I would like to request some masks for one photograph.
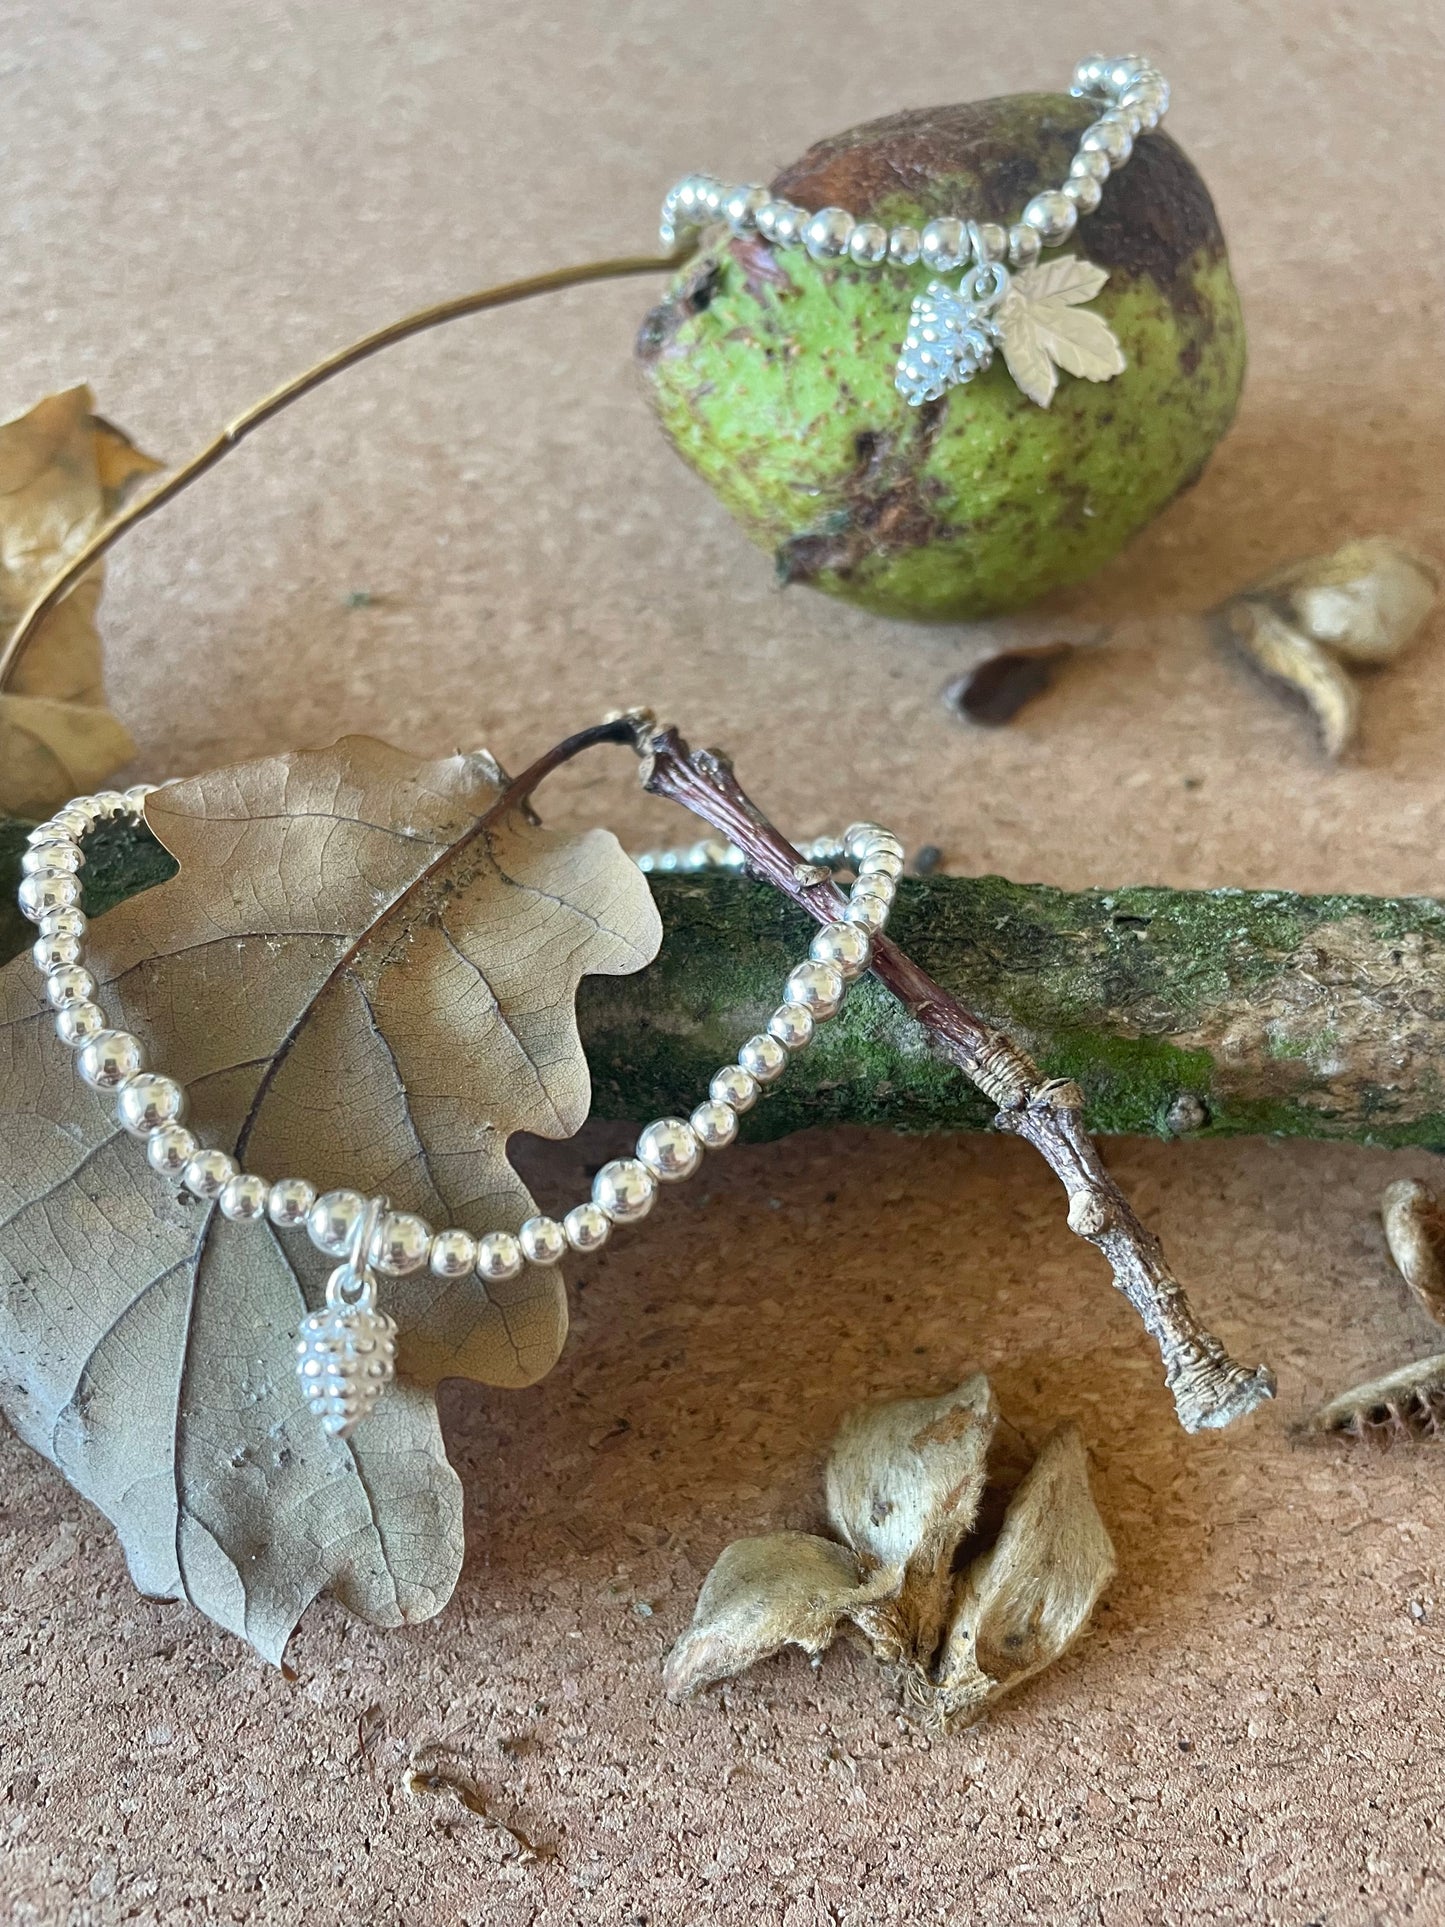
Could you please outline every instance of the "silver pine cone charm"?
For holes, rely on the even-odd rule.
[[[298,1375],[306,1401],[328,1435],[345,1439],[370,1412],[395,1373],[396,1329],[394,1319],[376,1308],[369,1273],[361,1295],[349,1303],[336,1288],[338,1279],[349,1273],[349,1267],[343,1265],[328,1284],[327,1305],[303,1320],[296,1343]]]
[[[910,320],[895,374],[895,387],[912,406],[939,399],[950,387],[966,382],[991,365],[995,344],[987,307],[935,278],[912,302]]]

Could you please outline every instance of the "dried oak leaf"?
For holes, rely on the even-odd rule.
[[[197,1133],[261,1173],[380,1193],[438,1225],[514,1229],[535,1207],[505,1156],[511,1131],[567,1136],[585,1119],[591,1091],[573,1008],[581,976],[633,972],[656,953],[661,926],[644,878],[607,832],[549,832],[520,807],[499,808],[497,766],[484,755],[422,762],[373,740],[352,738],[330,747],[188,779],[149,798],[149,824],[181,869],[92,924],[88,955],[106,1012],[141,1038],[149,1059],[187,1084]],[[298,1322],[320,1302],[328,1266],[305,1238],[180,1202],[116,1125],[113,1105],[78,1084],[24,957],[0,974],[0,1372],[5,1406],[18,1431],[114,1521],[141,1591],[188,1600],[275,1660],[304,1608],[323,1588],[378,1625],[424,1619],[447,1602],[463,1551],[459,1484],[444,1454],[432,1391],[446,1375],[523,1387],[549,1370],[566,1334],[565,1290],[557,1271],[527,1267],[513,1282],[441,1281],[424,1272],[389,1285],[385,1303],[399,1323],[399,1381],[350,1441],[328,1440],[301,1402],[291,1345]]]
[[[161,466],[95,412],[92,393],[82,386],[47,398],[25,415],[0,426],[0,640],[8,637],[34,598],[57,571],[120,507],[136,481]],[[103,573],[97,565],[46,619],[0,697],[0,810],[37,816],[77,793],[96,788],[135,753],[131,737],[103,703],[101,646],[95,620]]]

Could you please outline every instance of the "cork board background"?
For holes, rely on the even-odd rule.
[[[1053,1181],[1022,1145],[836,1133],[739,1153],[574,1279],[575,1331],[559,1370],[529,1394],[449,1396],[448,1435],[469,1492],[469,1559],[453,1604],[432,1624],[381,1636],[323,1603],[305,1620],[283,1677],[181,1608],[138,1600],[103,1523],[13,1439],[0,1444],[0,1909],[4,1922],[608,1923],[1159,1922],[1399,1923],[1445,1919],[1445,1551],[1439,1450],[1383,1460],[1300,1446],[1290,1428],[1317,1398],[1440,1344],[1391,1275],[1372,1213],[1384,1182],[1431,1160],[1309,1145],[1113,1146],[1111,1157],[1225,1339],[1280,1372],[1278,1405],[1225,1437],[1180,1436],[1149,1349],[1091,1253],[1067,1235]],[[1085,44],[1149,47],[1176,84],[1172,125],[1215,191],[1247,309],[1253,362],[1241,418],[1200,485],[1059,616],[1119,623],[1114,638],[1003,734],[964,732],[936,700],[978,636],[895,627],[771,585],[770,570],[660,442],[628,368],[646,284],[583,291],[404,346],[282,420],[120,552],[105,606],[113,695],[157,776],[363,728],[432,751],[485,740],[510,764],[612,705],[642,699],[735,752],[754,791],[801,834],[871,811],[963,866],[1071,885],[1134,881],[1439,892],[1445,635],[1437,631],[1369,690],[1363,751],[1346,769],[1320,768],[1303,722],[1213,652],[1189,614],[1280,560],[1378,529],[1444,553],[1439,249],[1431,216],[1445,71],[1438,14],[1421,3],[1097,5],[1086,23],[1056,0],[981,13],[936,0],[495,5],[491,1],[11,0],[3,34],[4,413],[80,378],[151,451],[178,459],[252,398],[326,349],[415,304],[507,275],[648,244],[661,188],[688,167],[764,177],[817,136],[900,106],[1063,82]],[[842,1409],[864,1397],[942,1389],[981,1364],[1024,1429],[1079,1416],[1122,1567],[1090,1641],[988,1725],[941,1744],[903,1726],[866,1662],[840,1649],[815,1672],[796,1654],[685,1710],[660,1704],[657,1667],[721,1544],[744,1531],[817,1522],[817,1455]],[[555,786],[552,813],[653,840],[670,821],[603,760]],[[407,1764],[443,1757],[540,1858],[451,1794],[408,1795]],[[541,1179],[561,1199],[601,1140],[555,1156]]]

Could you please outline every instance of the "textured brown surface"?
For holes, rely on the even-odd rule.
[[[739,1153],[576,1279],[576,1328],[560,1368],[539,1391],[451,1397],[446,1418],[469,1499],[470,1556],[449,1612],[410,1633],[373,1634],[324,1605],[302,1627],[288,1680],[182,1611],[137,1600],[107,1533],[42,1462],[4,1443],[0,1914],[7,1922],[698,1923],[1327,1921],[1331,1927],[1445,1919],[1445,1555],[1439,1451],[1383,1461],[1294,1444],[1289,1425],[1318,1396],[1439,1342],[1389,1272],[1371,1211],[1387,1178],[1429,1174],[1429,1159],[1309,1146],[1117,1147],[1111,1155],[1230,1344],[1279,1368],[1280,1405],[1237,1434],[1179,1436],[1148,1349],[1024,1146],[997,1140],[911,1145],[854,1133]],[[1001,9],[990,21],[951,5],[500,6],[23,0],[6,17],[5,411],[81,377],[146,447],[175,456],[317,352],[425,298],[644,238],[662,185],[690,165],[763,176],[826,132],[925,99],[1056,84],[1085,45],[1149,40],[1177,85],[1172,129],[1211,181],[1251,321],[1253,371],[1239,423],[1202,483],[1067,613],[1130,618],[1115,647],[1073,666],[1007,731],[965,733],[934,699],[972,639],[907,632],[770,585],[767,569],[659,442],[627,365],[647,286],[581,292],[404,347],[275,426],[121,553],[107,607],[115,699],[157,774],[364,727],[438,751],[482,737],[511,763],[619,700],[645,698],[738,752],[749,784],[801,831],[871,810],[963,863],[1071,885],[1128,879],[1437,891],[1445,637],[1434,635],[1368,689],[1363,756],[1337,772],[1314,762],[1307,729],[1175,617],[1298,552],[1378,527],[1443,549],[1438,246],[1418,185],[1434,178],[1445,61],[1429,7],[1211,6]],[[941,1390],[978,1364],[1035,1438],[1057,1413],[1082,1419],[1122,1566],[1092,1639],[985,1728],[933,1746],[898,1723],[868,1665],[846,1653],[780,1662],[697,1707],[663,1707],[657,1667],[718,1547],[741,1530],[816,1523],[817,1450],[860,1396]],[[603,760],[559,783],[553,812],[649,835],[668,821]],[[531,1864],[454,1796],[404,1788],[440,1747],[549,1858]],[[545,1181],[579,1182],[574,1152]]]

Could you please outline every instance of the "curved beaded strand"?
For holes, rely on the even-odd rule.
[[[903,863],[902,843],[876,824],[855,823],[842,839],[821,838],[803,846],[802,855],[829,868],[855,871],[842,917],[815,933],[808,958],[793,969],[764,1031],[751,1036],[710,1081],[708,1096],[686,1118],[657,1118],[641,1131],[633,1157],[613,1160],[597,1173],[590,1197],[558,1219],[536,1214],[514,1232],[496,1229],[479,1236],[455,1227],[434,1232],[423,1218],[346,1187],[325,1192],[298,1176],[271,1180],[242,1170],[229,1152],[201,1145],[185,1124],[186,1093],[178,1081],[146,1067],[140,1039],[109,1024],[97,998],[97,979],[83,966],[82,839],[101,822],[122,818],[141,824],[151,784],[77,799],[29,834],[18,895],[21,912],[39,927],[33,953],[60,1041],[77,1053],[77,1073],[91,1089],[113,1096],[122,1129],[143,1142],[149,1167],[234,1223],[267,1222],[281,1230],[304,1228],[318,1251],[342,1261],[327,1288],[327,1308],[309,1315],[297,1340],[298,1371],[306,1400],[329,1434],[344,1437],[371,1408],[392,1371],[395,1326],[373,1306],[376,1273],[399,1278],[427,1268],[438,1278],[500,1282],[516,1276],[526,1264],[553,1266],[570,1250],[585,1254],[605,1245],[615,1225],[637,1223],[652,1210],[661,1184],[684,1181],[699,1169],[705,1151],[724,1149],[736,1139],[739,1118],[844,1002],[848,987],[870,964],[873,937],[885,927]],[[744,869],[742,852],[713,838],[677,850],[648,853],[637,859],[644,872]],[[337,1295],[343,1275],[362,1297]]]
[[[1093,55],[1077,63],[1070,90],[1075,97],[1101,100],[1105,111],[1083,132],[1066,181],[1033,196],[1010,227],[958,217],[939,217],[920,229],[904,224],[889,229],[834,206],[811,212],[772,195],[767,188],[752,184],[729,186],[707,175],[688,175],[674,185],[663,199],[660,242],[669,251],[687,236],[723,221],[737,234],[756,232],[778,249],[802,248],[816,261],[844,261],[865,269],[907,269],[921,262],[938,274],[961,268],[973,259],[981,268],[1006,259],[1012,268],[1031,266],[1044,246],[1057,246],[1071,237],[1080,216],[1098,208],[1104,181],[1128,161],[1137,134],[1158,127],[1170,105],[1170,84],[1144,55]]]

